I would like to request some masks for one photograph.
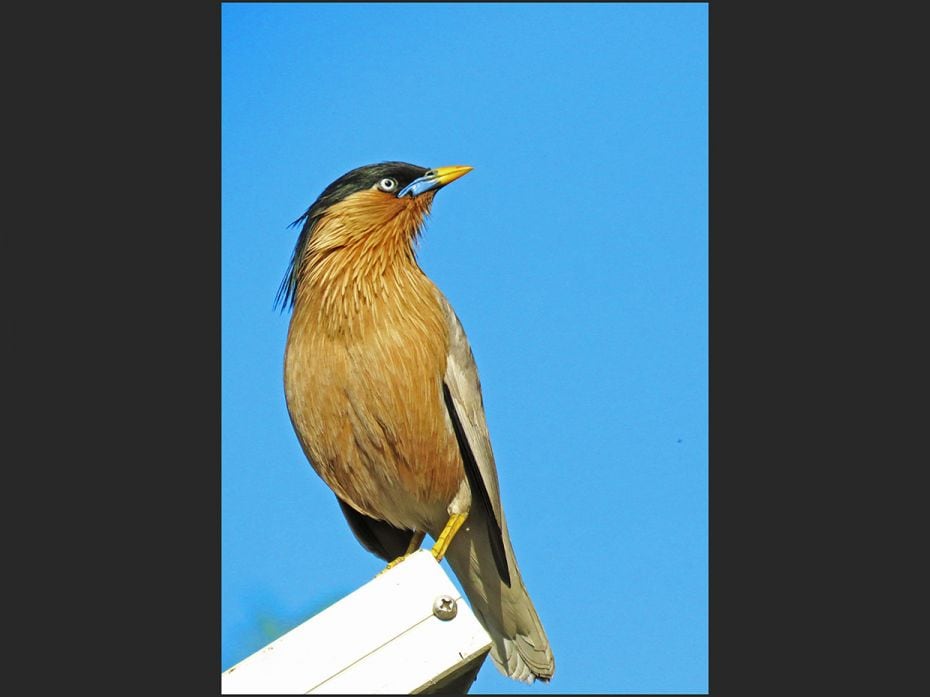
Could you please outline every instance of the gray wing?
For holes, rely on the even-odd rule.
[[[444,399],[455,431],[466,472],[472,492],[472,506],[480,505],[487,510],[488,532],[492,552],[500,575],[505,584],[510,586],[510,572],[507,561],[503,514],[496,468],[484,411],[479,378],[475,361],[462,325],[450,304],[440,293],[439,298],[445,314],[450,338],[450,344],[444,381]]]

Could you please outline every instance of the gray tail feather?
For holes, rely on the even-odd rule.
[[[486,530],[486,521],[482,520],[483,513],[473,508],[465,524],[456,535],[446,554],[446,558],[461,584],[473,611],[492,638],[491,656],[499,671],[509,677],[529,683],[537,679],[548,681],[554,673],[554,658],[546,635],[534,606],[523,583],[514,555],[505,523],[503,521],[503,537],[511,579],[511,587],[504,584],[498,572]]]

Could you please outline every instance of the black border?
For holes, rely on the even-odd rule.
[[[157,4],[22,6],[8,19],[11,78],[5,89],[10,172],[15,174],[4,201],[15,214],[2,233],[6,412],[14,412],[4,428],[9,547],[7,599],[10,635],[17,644],[14,670],[52,690],[79,687],[95,692],[219,694],[220,651],[220,3]]]

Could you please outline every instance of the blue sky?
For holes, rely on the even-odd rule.
[[[281,368],[289,316],[271,308],[298,234],[288,227],[330,182],[351,168],[384,160],[400,160],[427,167],[467,163],[476,169],[440,192],[419,247],[419,263],[455,306],[476,355],[509,528],[521,570],[553,646],[557,667],[553,683],[528,686],[503,678],[487,660],[471,693],[700,693],[708,690],[708,307],[708,33],[706,4],[297,4],[226,4],[222,5],[222,662],[222,671],[369,580],[383,565],[355,542],[331,493],[306,462],[288,421]]]

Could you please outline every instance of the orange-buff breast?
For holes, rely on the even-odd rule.
[[[455,495],[465,475],[455,439],[443,404],[442,389],[449,339],[436,288],[415,263],[410,244],[430,201],[411,206],[410,200],[397,202],[399,210],[385,211],[381,200],[364,192],[334,207],[316,229],[307,255],[290,325],[285,356],[285,393],[290,416],[302,447],[315,470],[338,496],[362,512],[401,528],[428,530]],[[359,223],[371,202],[370,225],[360,227]]]

